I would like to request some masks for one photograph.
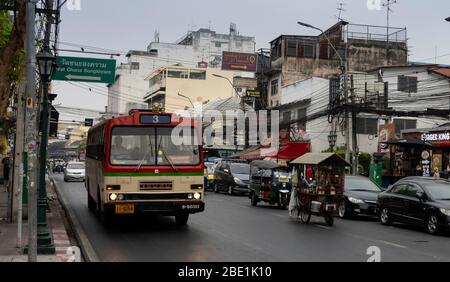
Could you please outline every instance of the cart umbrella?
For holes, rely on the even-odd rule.
[[[332,153],[308,153],[291,162],[290,164],[294,164],[315,165],[321,165],[342,166],[350,166],[350,164],[336,154]]]

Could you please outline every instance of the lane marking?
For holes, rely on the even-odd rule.
[[[283,217],[284,219],[284,216],[280,214],[272,213],[270,214],[277,217]]]
[[[388,245],[404,249],[408,249],[408,247],[406,246],[401,245],[394,243],[382,240],[378,240],[378,242]]]

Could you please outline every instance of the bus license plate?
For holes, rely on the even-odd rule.
[[[135,210],[134,209],[134,204],[118,204],[115,206],[115,210],[116,214],[134,214]]]

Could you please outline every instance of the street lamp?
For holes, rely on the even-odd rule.
[[[324,36],[332,48],[334,52],[338,55],[340,62],[341,66],[341,70],[344,74],[345,70],[345,66],[344,61],[342,57],[337,51],[335,47],[332,43],[329,38],[323,30],[321,29],[306,23],[298,21],[297,23],[302,26],[320,31]],[[349,22],[342,21],[343,25],[347,25],[348,23]]]
[[[47,204],[46,181],[46,165],[48,140],[49,120],[49,83],[51,80],[56,63],[56,57],[52,54],[48,45],[44,45],[43,50],[36,55],[43,91],[42,107],[41,126],[41,137],[39,167],[39,184],[38,201],[37,205],[38,209],[37,222],[38,227],[37,236],[38,254],[55,254],[55,248],[52,242],[52,238],[48,228],[46,214]]]
[[[233,89],[236,95],[237,96],[242,99],[242,96],[239,94],[234,86],[233,82],[228,78],[224,76],[216,74],[211,74],[215,77],[220,78],[227,80]]]
[[[189,97],[184,95],[180,93],[178,93],[178,97],[179,96],[188,100],[192,106],[193,107],[193,111],[195,107],[192,101]]]

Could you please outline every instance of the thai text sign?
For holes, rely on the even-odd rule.
[[[232,70],[250,72],[256,72],[257,68],[257,55],[249,53],[227,52],[223,52],[222,61],[222,70]]]

